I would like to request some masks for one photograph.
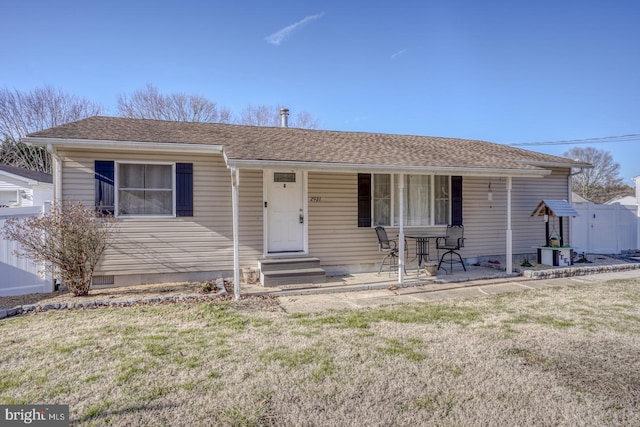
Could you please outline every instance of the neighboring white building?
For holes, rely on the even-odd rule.
[[[635,188],[635,196],[629,196],[619,197],[606,202],[605,204],[619,204],[624,206],[628,206],[637,207],[640,205],[640,191],[639,187],[640,181],[640,176],[633,177]]]
[[[51,174],[33,171],[28,169],[2,164],[0,164],[0,208],[15,207],[42,206],[45,201],[51,201],[53,197],[53,178]]]
[[[572,204],[582,204],[589,203],[589,201],[585,199],[576,193],[574,192],[572,192]]]
[[[618,204],[626,206],[638,206],[637,197],[635,196],[625,196],[606,202],[606,204]]]
[[[53,200],[53,178],[51,174],[34,171],[18,167],[0,164],[0,229],[7,218],[23,218],[42,215],[45,209],[45,203]],[[18,295],[36,292],[50,292],[52,288],[52,280],[44,273],[44,266],[36,263],[29,259],[17,257],[13,252],[19,247],[17,242],[4,239],[0,233],[0,296]]]

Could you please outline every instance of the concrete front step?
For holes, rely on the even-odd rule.
[[[313,268],[320,268],[320,261],[318,258],[310,257],[293,257],[291,258],[282,258],[264,259],[259,261],[259,267],[262,272],[282,270],[289,270]]]
[[[303,284],[322,283],[326,282],[326,274],[324,269],[317,267],[313,268],[298,268],[290,270],[261,271],[261,282],[263,286],[267,287],[294,284]]]

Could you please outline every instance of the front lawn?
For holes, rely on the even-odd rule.
[[[186,303],[49,312],[0,320],[0,404],[68,404],[73,425],[268,426],[466,426],[483,425],[640,426],[640,282],[626,281],[574,288],[554,288],[464,300],[454,300],[353,311],[335,311],[306,315],[286,315],[274,300],[244,300],[240,302]]]

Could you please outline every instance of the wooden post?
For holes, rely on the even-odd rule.
[[[549,214],[549,210],[548,207],[545,206],[545,210],[546,222],[545,224],[546,236],[545,235],[546,246],[550,246],[550,237],[549,232],[550,234],[549,225],[550,218]]]

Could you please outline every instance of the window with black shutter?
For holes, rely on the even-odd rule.
[[[372,220],[371,215],[371,174],[358,174],[358,227],[371,227]]]
[[[95,187],[95,206],[96,210],[106,215],[113,215],[115,210],[114,187],[114,161],[106,161],[96,160],[94,168],[95,177],[94,181]]]
[[[176,216],[193,216],[193,163],[176,163]]]
[[[119,216],[173,216],[193,216],[193,163],[162,164],[154,163],[133,163],[125,162],[117,164],[113,161],[96,160],[95,165],[95,208],[106,214],[115,214]],[[175,167],[175,185],[171,174]],[[173,195],[175,191],[175,207],[173,203]],[[118,173],[117,188],[115,177]]]
[[[462,176],[451,176],[451,208],[452,216],[451,225],[463,225],[462,204]]]

